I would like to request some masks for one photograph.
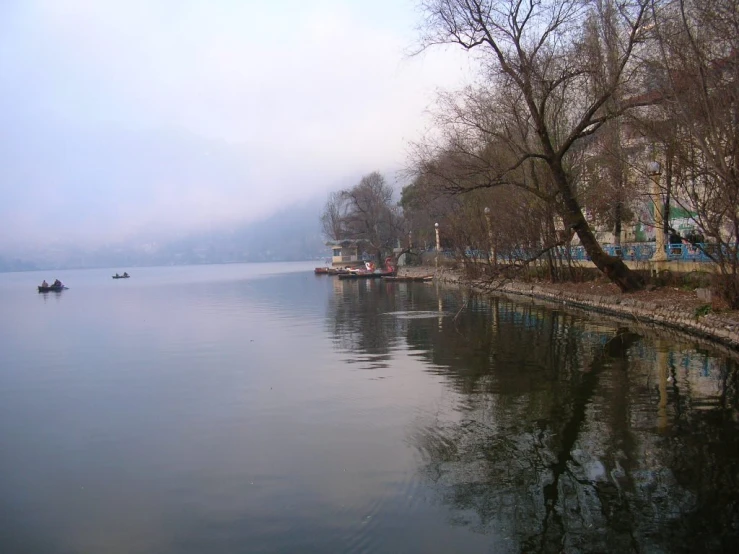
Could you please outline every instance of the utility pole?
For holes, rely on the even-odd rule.
[[[655,251],[655,253],[650,260],[657,262],[667,261],[666,250],[666,239],[664,229],[663,207],[660,186],[660,178],[662,173],[660,163],[656,161],[648,163],[647,172],[651,180],[651,195],[654,207]]]

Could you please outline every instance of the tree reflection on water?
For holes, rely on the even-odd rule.
[[[506,550],[528,552],[659,551],[725,551],[735,546],[739,535],[739,503],[738,374],[735,360],[643,331],[636,332],[610,323],[596,324],[575,315],[502,300],[490,301],[472,298],[456,318],[446,317],[442,325],[429,318],[377,324],[367,313],[405,309],[433,309],[445,293],[444,306],[453,312],[462,305],[454,294],[418,286],[369,296],[359,301],[338,294],[331,309],[337,340],[353,341],[345,346],[349,350],[380,355],[399,340],[427,363],[428,370],[440,374],[459,397],[450,413],[418,418],[409,434],[409,441],[419,453],[420,471],[437,499],[450,508],[452,523],[493,535]]]

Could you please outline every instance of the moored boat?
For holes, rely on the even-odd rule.
[[[366,262],[364,269],[349,269],[347,274],[338,274],[339,279],[343,280],[348,279],[369,279],[387,277],[396,275],[396,270],[393,258],[386,258],[384,269],[376,269],[373,262]]]
[[[338,278],[342,280],[351,279],[364,279],[385,278],[393,276],[395,272],[389,271],[383,271],[379,272],[358,272],[342,274],[338,274]]]
[[[390,281],[405,282],[427,282],[433,280],[433,275],[419,276],[397,276],[394,275],[390,276],[383,276],[383,279]]]

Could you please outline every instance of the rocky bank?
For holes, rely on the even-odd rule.
[[[398,275],[425,275],[434,274],[437,281],[471,288],[477,292],[500,296],[532,298],[566,308],[581,309],[626,319],[640,323],[647,323],[678,330],[689,335],[721,344],[734,350],[739,350],[739,311],[717,309],[704,299],[694,290],[684,290],[672,287],[664,287],[627,294],[621,293],[614,284],[598,282],[570,283],[524,282],[507,280],[491,284],[466,280],[459,271],[446,268],[435,271],[433,267],[403,267]]]

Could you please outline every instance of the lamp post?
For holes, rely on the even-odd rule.
[[[412,230],[408,230],[408,248],[407,252],[403,256],[403,265],[409,266],[412,262],[411,254],[412,250]],[[400,264],[400,257],[398,262]]]
[[[439,224],[437,221],[434,225],[435,229],[436,247],[436,255],[435,259],[436,271],[438,272],[439,257],[440,247],[439,228]]]
[[[655,251],[652,261],[667,261],[665,247],[666,243],[664,231],[664,225],[662,201],[659,183],[661,175],[661,167],[660,163],[656,161],[648,162],[647,168],[647,172],[652,182],[651,191],[652,200],[654,205]]]

